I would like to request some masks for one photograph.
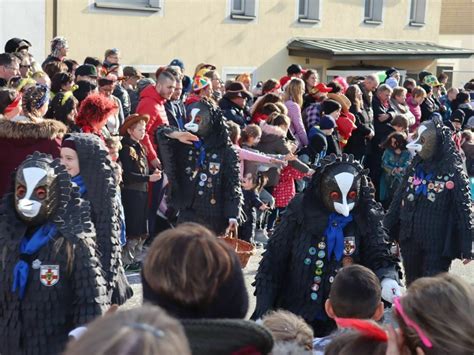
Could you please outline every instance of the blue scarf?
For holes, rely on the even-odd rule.
[[[71,181],[77,184],[80,190],[79,189],[81,197],[87,192],[87,188],[86,187],[83,179],[81,175],[77,175],[71,179]]]
[[[327,238],[328,250],[328,260],[332,260],[331,259],[333,251],[337,261],[340,261],[342,257],[344,248],[344,238],[343,229],[347,224],[353,220],[352,214],[346,217],[337,213],[332,213],[329,217],[328,221],[328,225],[325,230],[325,234]]]
[[[37,229],[29,240],[25,235],[20,244],[20,259],[14,267],[12,291],[14,293],[18,288],[20,300],[24,297],[29,271],[31,256],[35,254],[55,236],[57,232],[56,225],[51,222],[50,221]]]
[[[202,140],[200,140],[196,142],[193,142],[194,147],[198,150],[200,151],[199,154],[196,168],[202,168],[206,155],[206,153],[204,143]]]
[[[413,177],[422,181],[425,179],[426,183],[422,183],[416,186],[415,189],[415,194],[417,195],[422,194],[427,197],[427,189],[428,183],[433,177],[433,173],[426,173],[421,166],[418,166],[416,170],[415,177]]]

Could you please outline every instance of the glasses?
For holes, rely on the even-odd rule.
[[[433,346],[430,340],[429,339],[419,326],[406,315],[403,309],[400,301],[400,297],[396,297],[395,299],[394,297],[394,303],[395,309],[397,312],[401,317],[407,326],[415,330],[423,344],[428,348],[432,348]]]
[[[20,65],[20,68],[28,68],[28,69],[32,67],[31,65]]]

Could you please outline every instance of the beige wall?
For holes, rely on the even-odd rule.
[[[448,59],[438,60],[438,66],[454,66],[453,77],[453,86],[458,87],[462,87],[467,82],[474,77],[474,58],[470,57],[472,58],[466,59]],[[440,38],[439,43],[443,45],[467,48],[474,50],[474,35],[441,35]]]
[[[474,34],[474,0],[442,0],[442,9],[440,23],[440,34],[444,35],[463,34]]]
[[[116,47],[122,49],[122,63],[140,65],[153,65],[166,64],[176,56],[185,62],[188,74],[198,62],[213,62],[221,71],[227,67],[256,67],[255,78],[259,80],[282,75],[289,64],[296,62],[308,67],[320,67],[324,69],[335,64],[328,61],[311,59],[306,63],[305,58],[289,57],[286,48],[287,43],[292,37],[326,38],[347,38],[424,41],[437,42],[438,37],[441,0],[430,0],[427,11],[427,25],[421,28],[408,27],[410,0],[385,0],[383,24],[378,26],[363,24],[363,0],[322,0],[321,24],[315,25],[304,25],[297,22],[297,0],[258,0],[257,19],[251,22],[230,20],[228,10],[230,0],[164,0],[164,9],[159,13],[154,13],[95,9],[92,0],[59,0],[58,34],[68,38],[71,50],[70,57],[82,61],[86,55],[102,57],[106,48]],[[407,65],[419,65],[413,62],[406,61]],[[52,26],[51,16],[47,23]],[[53,1],[47,1],[50,7]],[[47,14],[52,14],[48,8]]]

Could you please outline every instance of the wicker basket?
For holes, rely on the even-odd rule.
[[[236,230],[230,230],[224,237],[218,237],[231,246],[232,248],[237,254],[239,258],[242,268],[246,267],[251,256],[255,254],[255,247],[250,243],[240,239],[238,239],[238,235]]]

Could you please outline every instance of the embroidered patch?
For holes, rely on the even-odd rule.
[[[54,286],[59,280],[59,265],[41,265],[40,268],[40,279],[41,283],[45,286]]]
[[[219,173],[220,169],[220,163],[212,162],[210,162],[209,165],[209,171],[211,175],[217,175]]]
[[[356,250],[355,237],[344,237],[344,254],[345,256],[349,256],[353,254],[355,251]]]

